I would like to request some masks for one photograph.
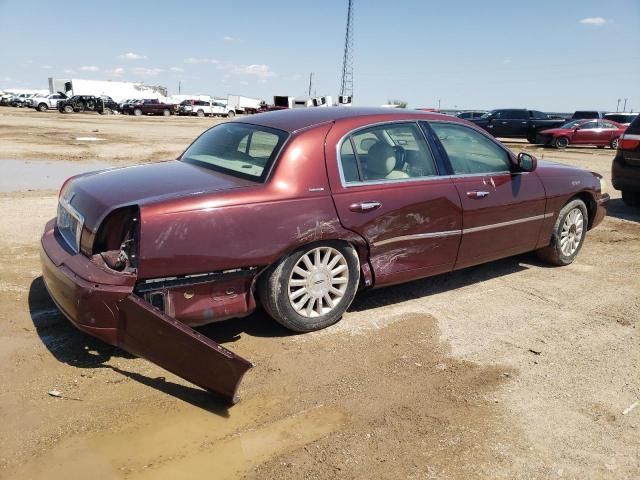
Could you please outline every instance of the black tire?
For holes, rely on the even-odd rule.
[[[628,206],[633,207],[640,207],[640,192],[624,191],[622,191],[622,199],[624,203]]]
[[[141,116],[142,114],[142,110],[138,108],[137,108],[133,110],[133,114],[136,116]]]
[[[537,143],[536,138],[535,136],[528,136],[527,139],[528,143],[532,144],[536,144]]]
[[[554,226],[550,244],[548,246],[535,251],[539,258],[548,263],[559,266],[569,265],[574,261],[581,249],[587,232],[589,220],[587,207],[583,201],[579,199],[574,199],[565,205],[560,211]],[[582,227],[577,245],[573,251],[563,251],[563,232],[567,218],[571,214],[578,210],[582,216]]]
[[[204,117],[205,115],[204,111],[202,110],[198,110],[196,113],[197,116],[200,117]]]
[[[552,144],[553,147],[558,149],[562,149],[566,148],[569,144],[570,142],[567,136],[560,136],[553,139]]]
[[[227,117],[230,118],[234,118],[235,116],[235,111],[232,110],[228,112]]]
[[[358,287],[360,271],[358,257],[355,249],[347,243],[336,241],[326,241],[303,247],[284,258],[261,275],[258,284],[258,293],[262,306],[271,317],[279,323],[289,329],[296,332],[308,332],[323,329],[337,322],[353,301]],[[343,294],[336,303],[330,306],[330,310],[323,314],[319,314],[315,309],[317,304],[322,313],[322,303],[315,303],[314,297],[305,294],[300,298],[308,296],[313,303],[311,309],[316,316],[305,316],[296,311],[289,297],[290,288],[296,288],[288,282],[298,280],[293,278],[296,265],[308,254],[314,254],[319,249],[324,252],[322,258],[329,251],[339,253],[332,258],[340,257],[343,265],[347,267],[348,277],[342,282],[345,286]],[[319,280],[308,287],[310,288],[321,287],[323,280]],[[308,305],[309,301],[302,306]]]
[[[41,103],[36,107],[37,111],[41,112],[45,112],[49,109],[48,108],[47,104],[43,103]]]
[[[615,150],[619,149],[618,148],[619,142],[619,138],[615,137],[617,138],[612,139],[610,143],[610,147]]]
[[[163,112],[163,116],[169,116],[171,115],[171,111],[168,109],[164,109]]]
[[[74,109],[72,105],[65,105],[63,108],[64,112],[67,113],[73,113],[74,111]]]

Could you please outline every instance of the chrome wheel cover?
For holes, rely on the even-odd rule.
[[[584,216],[582,212],[579,208],[573,208],[565,217],[560,234],[560,248],[563,254],[568,257],[574,254],[577,250],[580,244],[584,231]]]
[[[349,270],[346,258],[342,253],[332,247],[319,247],[306,252],[296,263],[289,278],[287,287],[289,301],[294,310],[300,315],[307,318],[316,318],[331,312],[345,295],[349,280]]]

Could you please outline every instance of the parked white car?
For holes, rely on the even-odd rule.
[[[37,111],[44,112],[50,109],[57,109],[58,103],[63,100],[67,98],[65,94],[59,93],[40,96],[36,96],[31,99],[31,106],[37,110]]]
[[[223,116],[232,117],[235,115],[235,111],[226,104],[223,100],[214,99],[212,100],[183,100],[177,108],[177,113],[180,115],[196,115],[200,117],[209,116]]]

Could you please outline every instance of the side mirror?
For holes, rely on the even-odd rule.
[[[537,161],[536,157],[524,152],[518,154],[516,163],[520,171],[531,172],[535,170],[537,166]]]

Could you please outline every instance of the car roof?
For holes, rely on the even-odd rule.
[[[378,107],[312,107],[308,108],[300,108],[286,109],[256,114],[238,121],[245,123],[250,123],[282,130],[293,133],[293,132],[315,126],[340,120],[362,117],[376,117],[376,121],[391,121],[401,119],[415,120],[413,119],[432,120],[443,119],[465,123],[453,116],[409,109],[393,109]]]

